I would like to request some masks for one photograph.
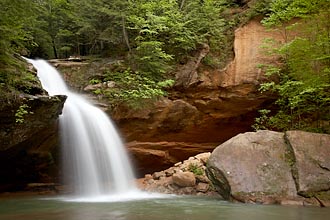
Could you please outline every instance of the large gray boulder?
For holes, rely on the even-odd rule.
[[[293,174],[294,174],[297,184],[299,194],[308,197],[313,196],[316,194],[330,190],[330,135],[318,134],[299,131],[286,131],[286,137],[287,141],[290,145],[294,154]]]
[[[237,198],[246,195],[291,196],[296,195],[295,183],[291,174],[290,164],[286,161],[287,147],[284,141],[284,134],[278,132],[260,131],[258,132],[250,132],[238,135],[216,148],[211,155],[208,164],[208,170],[209,176],[213,182],[221,180],[216,186],[221,195],[226,199]]]
[[[260,131],[256,132],[249,132],[238,135],[217,147],[212,153],[209,159],[207,167],[207,172],[208,176],[213,183],[217,191],[226,199],[246,202],[279,203],[285,204],[289,201],[299,201],[298,204],[316,203],[323,206],[329,201],[328,192],[330,189],[330,135],[326,135],[310,133],[299,131],[291,131],[284,133],[269,131]]]

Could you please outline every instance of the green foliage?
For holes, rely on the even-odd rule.
[[[220,51],[224,41],[224,20],[221,16],[221,12],[225,9],[227,1],[206,0],[202,1],[198,0],[183,1],[167,0],[135,0],[127,1],[115,0],[111,1],[101,0],[34,0],[30,1],[24,0],[1,0],[0,5],[3,10],[0,22],[0,46],[5,49],[0,51],[0,63],[1,67],[0,82],[2,86],[9,80],[14,80],[8,73],[17,70],[9,63],[14,63],[12,54],[16,53],[45,58],[63,58],[72,55],[91,55],[95,54],[105,56],[124,56],[132,72],[139,72],[156,83],[166,79],[165,73],[169,72],[177,62],[185,62],[190,55],[202,44],[206,43],[211,45],[211,50]],[[5,70],[2,65],[10,66],[10,71]]]
[[[30,25],[34,23],[34,17],[33,11],[35,7],[34,3],[26,0],[1,0],[0,3],[1,12],[0,21],[0,91],[6,93],[7,93],[13,90],[16,85],[24,84],[25,82],[20,78],[25,76],[26,71],[24,71],[24,67],[18,57],[17,54],[26,52],[25,49],[26,42],[31,39],[31,34],[23,28],[28,24]]]
[[[92,92],[96,95],[100,95],[103,94],[103,90],[99,88],[95,90]]]
[[[266,130],[268,128],[269,124],[268,125],[269,121],[269,117],[268,115],[271,111],[266,109],[263,109],[259,110],[259,112],[260,116],[255,119],[255,124],[251,126],[256,130]]]
[[[137,71],[141,71],[147,74],[156,80],[157,80],[161,79],[163,74],[167,72],[169,68],[169,61],[173,58],[171,55],[167,54],[163,51],[161,47],[164,43],[157,41],[148,41],[146,42],[142,42],[137,46],[136,51],[134,58],[134,65]]]
[[[285,29],[286,34],[291,31],[296,35],[293,39],[287,38],[285,43],[275,51],[284,61],[282,67],[266,66],[266,74],[273,80],[263,83],[260,88],[261,92],[271,91],[277,94],[278,98],[275,103],[278,107],[277,112],[272,115],[268,114],[270,112],[261,112],[261,116],[257,118],[255,128],[271,128],[281,130],[298,129],[321,132],[330,132],[329,124],[330,100],[330,76],[329,72],[330,64],[330,31],[328,23],[328,19],[330,15],[329,7],[330,1],[324,1],[312,2],[295,0],[296,1],[274,1],[271,8],[273,13],[263,21],[269,25],[278,25],[294,17],[299,17],[302,19]],[[324,3],[328,3],[326,8]],[[284,11],[283,7],[287,7]]]
[[[196,164],[190,163],[188,169],[188,170],[196,175],[203,175],[204,173],[203,169]]]
[[[103,82],[107,82],[111,81],[115,84],[109,88],[99,88],[93,91],[93,93],[98,95],[102,95],[108,99],[112,105],[114,107],[120,103],[124,103],[134,108],[138,108],[142,106],[143,100],[158,99],[156,98],[167,95],[165,89],[170,87],[174,84],[173,80],[154,81],[154,80],[149,78],[147,74],[144,74],[139,72],[135,72],[129,69],[126,69],[121,71],[106,71],[104,75]]]
[[[73,44],[74,37],[75,37],[73,33],[76,31],[76,27],[72,8],[72,4],[68,1],[64,0],[41,0],[36,3],[38,7],[38,17],[39,23],[35,26],[31,28],[31,32],[42,39],[35,37],[34,40],[36,43],[37,51],[40,50],[47,52],[46,57],[53,57],[57,58],[62,57],[66,57],[72,49]],[[42,48],[43,46],[47,46],[53,49],[47,48]],[[40,35],[40,32],[44,33],[44,36]],[[71,41],[72,43],[68,43]]]
[[[89,84],[97,84],[103,82],[99,79],[91,79],[89,82]]]
[[[265,15],[269,13],[270,13],[270,4],[274,1],[272,0],[257,0],[252,2],[251,3],[251,9],[247,11],[247,12],[246,16],[248,20],[249,19],[253,18],[259,15]]]
[[[15,114],[15,119],[16,123],[20,124],[24,123],[24,116],[27,114],[33,114],[33,112],[27,110],[30,108],[27,104],[22,104],[24,105],[20,105]]]
[[[159,1],[154,0],[150,1],[130,1],[130,14],[127,19],[128,23],[127,27],[135,37],[131,40],[133,47],[132,53],[131,68],[136,71],[148,73],[152,79],[159,79],[161,75],[168,71],[172,61],[179,61],[183,59],[195,50],[200,44],[205,43],[211,44],[212,46],[219,45],[223,37],[222,31],[224,23],[220,15],[222,8],[216,1],[210,0],[201,2],[196,0],[187,2],[183,0],[179,6],[177,1],[171,1],[163,0]]]
[[[198,0],[188,1],[149,0],[115,1],[110,2],[102,0],[85,0],[81,1],[73,0],[72,4],[79,18],[76,23],[78,27],[78,38],[81,45],[85,45],[91,53],[97,52],[97,48],[105,51],[111,48],[110,54],[119,53],[127,54],[125,70],[114,71],[108,72],[102,82],[113,80],[117,85],[113,88],[105,88],[93,92],[107,97],[114,102],[118,101],[127,102],[133,105],[141,100],[153,99],[166,94],[164,87],[174,83],[168,80],[167,74],[177,62],[184,60],[196,50],[200,44],[205,43],[211,44],[213,49],[223,41],[223,32],[224,20],[221,16],[221,11],[225,8],[219,1],[209,0],[202,2]]]
[[[269,8],[270,13],[268,15],[263,21],[264,25],[269,27],[282,25],[284,23],[289,21],[294,18],[308,18],[312,14],[318,13],[320,9],[325,9],[329,7],[329,0],[275,0],[270,3]]]

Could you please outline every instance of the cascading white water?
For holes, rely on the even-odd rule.
[[[89,198],[128,192],[137,190],[134,183],[134,175],[129,160],[119,136],[114,127],[111,121],[104,112],[94,106],[81,96],[70,91],[63,80],[58,71],[44,60],[35,60],[27,59],[37,70],[37,74],[44,89],[48,92],[50,96],[57,95],[66,95],[67,99],[64,106],[62,115],[60,115],[60,122],[62,145],[64,160],[64,165],[65,179],[73,186],[75,194],[79,197]]]

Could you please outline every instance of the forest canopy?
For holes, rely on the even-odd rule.
[[[329,21],[330,13],[329,0],[252,0],[248,1],[232,0],[32,0],[0,0],[1,13],[0,20],[0,89],[1,93],[18,91],[29,92],[29,82],[35,80],[22,66],[19,56],[38,57],[48,59],[75,56],[109,57],[124,60],[125,65],[113,70],[107,70],[103,79],[91,79],[95,83],[113,78],[122,88],[103,95],[115,101],[137,101],[165,95],[164,88],[173,85],[173,80],[169,74],[176,65],[184,63],[204,44],[210,45],[210,53],[202,62],[215,68],[221,68],[229,60],[232,47],[233,30],[238,26],[242,25],[252,18],[258,16],[264,17],[262,23],[268,28],[282,31],[286,39],[280,47],[275,48],[271,46],[272,52],[281,57],[281,66],[260,66],[269,76],[269,81],[261,84],[260,92],[273,92],[278,98],[275,103],[275,108],[262,110],[255,126],[258,129],[268,128],[277,130],[300,129],[328,132],[322,126],[330,120],[330,26]]]
[[[15,72],[16,57],[21,55],[48,59],[53,58],[66,58],[72,55],[81,56],[120,57],[128,62],[126,71],[141,74],[149,79],[157,82],[164,79],[164,73],[168,72],[175,63],[182,62],[203,43],[210,44],[214,50],[219,50],[224,39],[224,20],[220,14],[229,3],[224,0],[219,1],[211,0],[202,1],[198,0],[132,0],[126,1],[116,0],[0,0],[0,5],[2,9],[0,21],[0,40],[1,50],[0,59],[1,69],[0,82],[3,86],[12,80],[10,72]]]

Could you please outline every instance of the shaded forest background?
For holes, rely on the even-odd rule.
[[[110,91],[98,90],[94,93],[105,93],[104,96],[114,101],[135,104],[146,99],[155,99],[168,94],[168,90],[174,83],[173,72],[177,65],[184,64],[197,51],[206,45],[210,46],[210,52],[202,61],[206,67],[222,69],[232,57],[233,30],[256,16],[263,17],[262,23],[269,28],[283,33],[284,42],[280,44],[269,39],[265,43],[270,56],[277,55],[280,61],[275,65],[266,65],[260,64],[260,68],[269,76],[269,81],[260,83],[260,92],[268,92],[278,95],[273,110],[262,109],[254,127],[258,129],[268,129],[279,130],[300,129],[319,132],[329,133],[330,107],[330,0],[235,0],[97,0],[0,0],[1,15],[0,20],[0,83],[1,101],[8,101],[21,93],[33,94],[33,85],[37,80],[34,74],[27,71],[21,56],[49,59],[58,58],[67,58],[71,56],[82,56],[91,59],[109,58],[122,61],[115,68],[105,70],[103,76],[90,80],[91,85],[111,80],[116,82],[118,86]]]

